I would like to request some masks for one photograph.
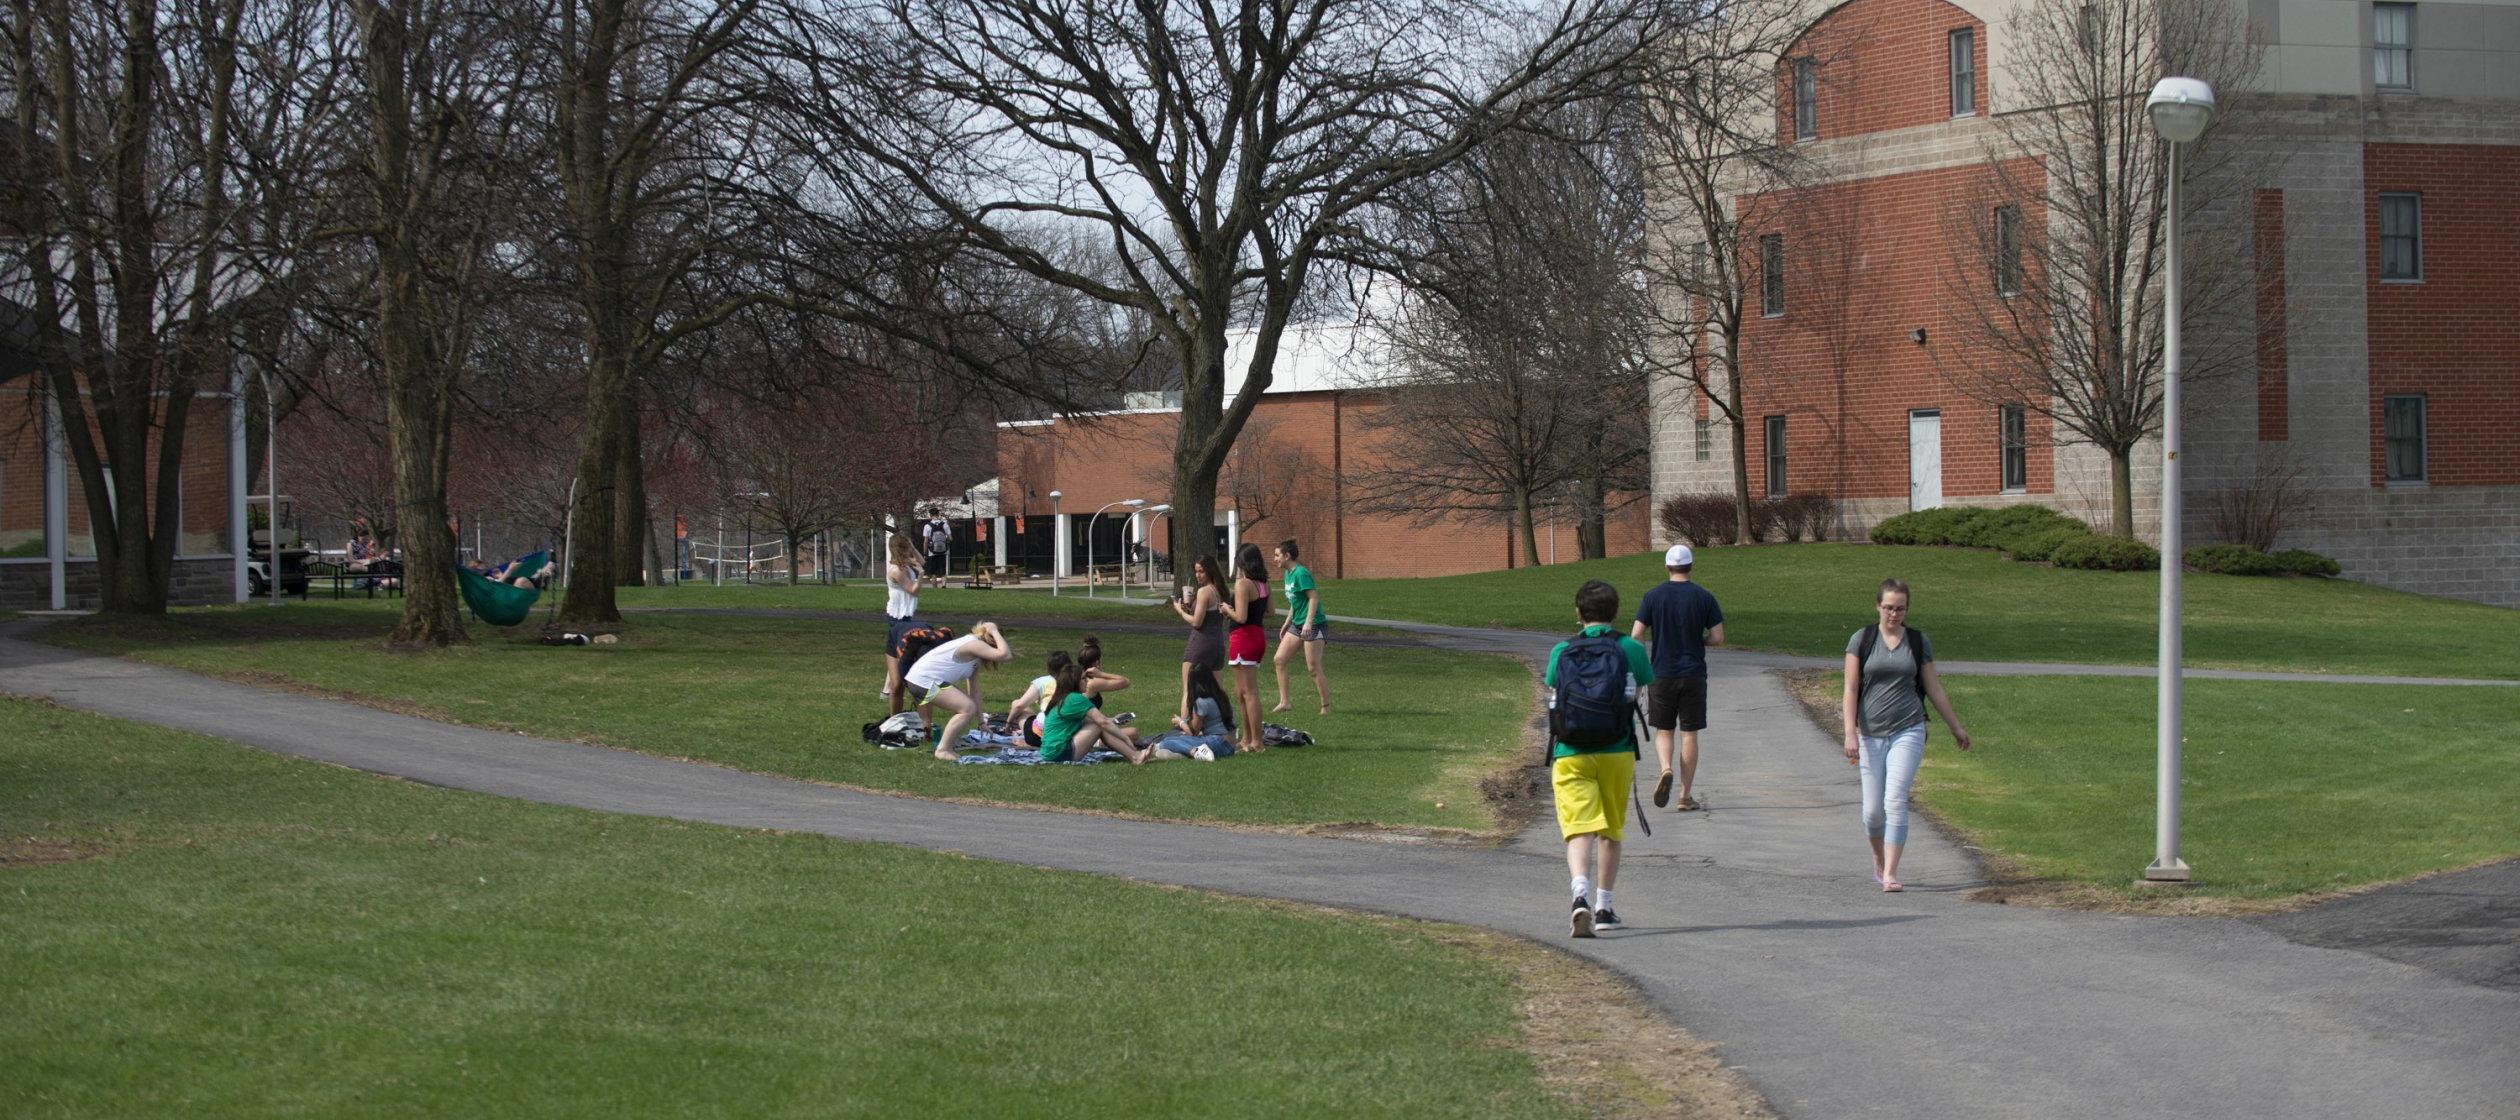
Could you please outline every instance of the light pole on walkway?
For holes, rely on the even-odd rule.
[[[2157,842],[2155,859],[2144,871],[2145,881],[2186,882],[2192,871],[2180,854],[2180,822],[2182,746],[2182,657],[2181,634],[2182,582],[2180,444],[2181,291],[2180,152],[2183,145],[2197,140],[2211,123],[2217,105],[2210,85],[2194,78],[2167,77],[2158,82],[2146,102],[2155,130],[2169,145],[2164,207],[2167,227],[2163,317],[2164,348],[2159,536],[2161,559],[2157,736]]]
[[[1095,596],[1096,577],[1093,561],[1093,529],[1098,518],[1111,509],[1124,506],[1133,510],[1144,507],[1147,503],[1144,499],[1126,499],[1108,503],[1099,509],[1089,518],[1087,537],[1087,573],[1090,599]],[[1124,542],[1121,570],[1124,582],[1127,563]],[[1122,593],[1125,599],[1125,585]]]

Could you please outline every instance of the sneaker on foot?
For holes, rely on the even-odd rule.
[[[1196,760],[1204,762],[1212,762],[1217,759],[1213,748],[1205,744],[1193,746],[1191,757]]]
[[[1614,909],[1606,906],[1595,911],[1593,925],[1596,930],[1616,930],[1623,927]]]
[[[1110,718],[1113,723],[1123,726],[1129,726],[1134,720],[1137,714],[1132,711],[1124,711]]]
[[[1652,794],[1652,803],[1656,808],[1668,807],[1674,777],[1672,771],[1664,770],[1655,783]]]
[[[1585,899],[1575,899],[1572,903],[1570,917],[1571,937],[1581,939],[1594,937],[1595,923],[1594,912]]]

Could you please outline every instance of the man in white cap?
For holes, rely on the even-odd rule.
[[[1640,600],[1630,634],[1635,641],[1650,644],[1654,680],[1648,687],[1648,718],[1662,770],[1653,790],[1652,803],[1657,807],[1670,806],[1674,774],[1674,729],[1678,730],[1678,809],[1685,811],[1701,808],[1692,794],[1698,759],[1698,732],[1706,727],[1708,671],[1705,648],[1724,644],[1723,615],[1714,595],[1692,582],[1693,552],[1686,544],[1675,544],[1666,551],[1667,582],[1650,589]]]

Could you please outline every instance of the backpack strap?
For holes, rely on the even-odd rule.
[[[1858,659],[1858,677],[1855,695],[1855,719],[1859,730],[1862,725],[1862,710],[1864,690],[1862,678],[1871,653],[1878,642],[1879,628],[1877,623],[1865,626],[1860,633],[1859,643],[1856,655]]]
[[[1922,669],[1927,660],[1924,655],[1927,647],[1924,633],[1917,628],[1908,627],[1909,642],[1915,643],[1912,647],[1917,670],[1913,677],[1913,683],[1916,691],[1921,700],[1928,699],[1926,690],[1922,677]]]

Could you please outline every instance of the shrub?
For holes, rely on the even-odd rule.
[[[1804,492],[1773,501],[1774,510],[1771,520],[1780,539],[1788,542],[1806,539],[1814,541],[1825,540],[1830,526],[1837,516],[1837,500],[1825,494]]]
[[[1994,548],[2010,552],[2013,542],[2050,531],[2060,527],[2087,528],[2083,523],[2056,510],[2042,505],[2017,505],[1992,510],[1974,523],[1968,543],[1976,547]]]
[[[2157,549],[2130,538],[2096,534],[2087,535],[2058,544],[2050,553],[2050,562],[2061,568],[2122,571],[2158,570],[2161,557]]]
[[[1875,526],[1870,537],[1876,544],[1949,545],[1957,543],[1970,532],[1972,526],[1990,511],[1968,507],[1942,507],[1934,509],[1916,511],[1888,519]]]
[[[2093,535],[2088,527],[2079,522],[2068,519],[2065,523],[2015,536],[2006,544],[2005,551],[2013,560],[2033,563],[2050,561],[2056,549],[2068,542]]]
[[[2333,559],[2309,550],[2299,549],[2290,549],[2273,554],[2270,558],[2282,571],[2293,574],[2316,577],[2335,577],[2341,574],[2341,566]]]
[[[2224,543],[2194,547],[2186,550],[2184,559],[2187,567],[2203,572],[2242,576],[2260,576],[2276,574],[2282,569],[2273,558],[2258,549],[2244,544]]]
[[[1666,501],[1659,511],[1660,522],[1671,538],[1699,547],[1737,543],[1735,500],[1722,494],[1682,494]]]

